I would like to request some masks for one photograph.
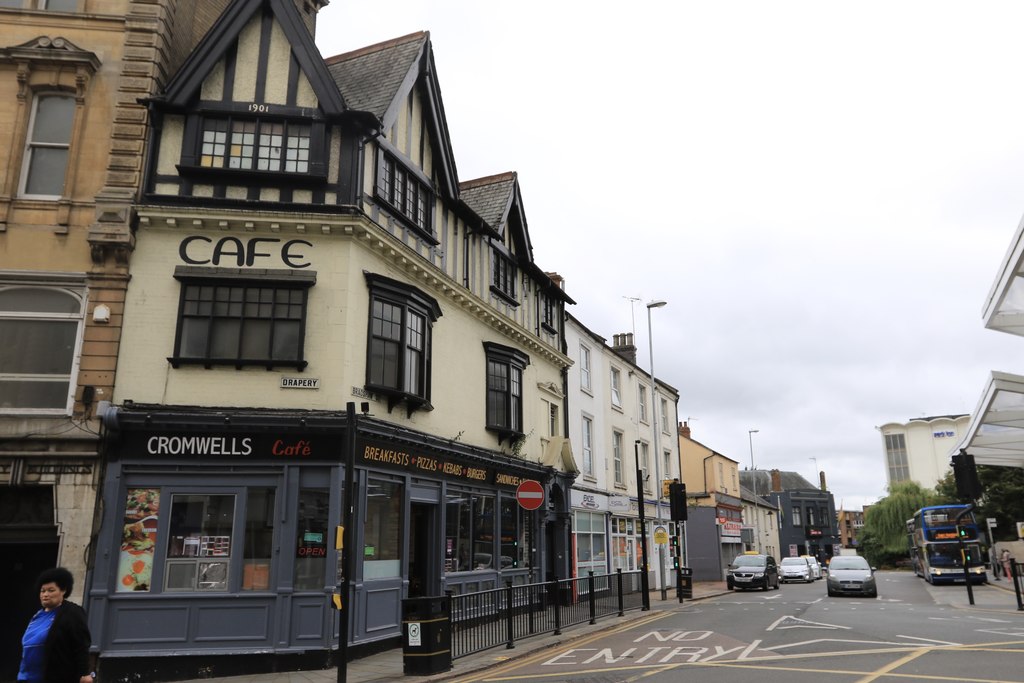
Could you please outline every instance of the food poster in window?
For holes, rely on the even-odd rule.
[[[158,522],[160,492],[159,488],[138,488],[128,490],[123,526],[118,572],[117,592],[148,592],[150,588]]]

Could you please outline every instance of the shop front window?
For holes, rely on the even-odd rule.
[[[401,563],[400,544],[402,533],[402,509],[404,498],[402,485],[398,483],[371,479],[368,484],[366,512],[364,527],[363,569],[365,580],[401,577]]]
[[[639,531],[636,520],[630,518],[615,517],[612,522],[613,570],[618,569],[625,571],[632,571],[637,568],[636,557],[636,541],[635,537]]]
[[[243,553],[243,564],[242,590],[268,590],[270,586],[270,572],[273,549],[275,496],[275,490],[271,488],[250,488],[248,492]]]
[[[232,553],[231,540],[235,502],[235,495],[224,495],[178,494],[172,496],[169,529],[169,543],[165,568],[165,591],[228,591],[228,580]]]
[[[605,516],[601,513],[596,513],[577,511],[575,515],[576,564],[578,576],[586,576],[589,571],[599,574],[607,574]]]
[[[448,494],[446,508],[446,572],[499,568],[501,559],[496,566],[494,556],[494,523],[495,501],[494,496],[461,491],[453,491]]]
[[[294,572],[294,589],[299,590],[324,590],[326,576],[326,543],[328,532],[329,492],[321,489],[300,489],[298,500],[297,533]]]

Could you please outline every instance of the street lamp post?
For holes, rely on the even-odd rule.
[[[655,377],[653,348],[652,319],[651,313],[652,309],[665,306],[667,302],[663,300],[653,300],[647,304],[650,366],[650,373],[652,384],[652,421],[654,461],[655,469],[655,525],[660,525],[662,519],[661,512],[661,499],[662,495],[660,465],[661,456],[659,442],[658,416],[660,412],[660,403],[658,398],[657,381]],[[665,581],[663,551],[660,545],[656,553],[658,565],[658,574],[662,600],[667,600],[667,589]]]
[[[751,472],[754,496],[755,496],[753,514],[754,529],[755,545],[754,550],[760,552],[761,540],[759,534],[759,526],[758,522],[759,508],[757,501],[757,479],[754,462],[754,456],[752,444],[752,434],[760,431],[757,429],[752,429],[748,431],[748,439],[750,447],[751,465]]]

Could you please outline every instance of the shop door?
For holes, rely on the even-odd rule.
[[[26,626],[34,613],[40,608],[38,593],[35,586],[35,580],[42,571],[56,565],[58,546],[56,541],[40,542],[0,542],[0,556],[6,559],[0,563],[0,604],[5,605],[4,618],[0,619],[0,681],[14,680],[19,668],[21,652],[21,639]],[[77,587],[84,584],[84,577],[77,577],[74,601],[80,604],[83,590]]]
[[[440,589],[440,570],[443,559],[440,552],[440,545],[437,541],[436,519],[438,506],[432,503],[412,502],[411,506],[408,542],[408,586],[407,597],[419,597],[437,595]]]

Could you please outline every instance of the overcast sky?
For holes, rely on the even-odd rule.
[[[421,30],[430,30],[460,180],[517,170],[537,264],[564,277],[574,316],[606,339],[635,327],[641,366],[649,368],[646,301],[663,298],[669,305],[653,311],[655,375],[680,390],[679,419],[689,419],[695,439],[749,467],[751,428],[756,467],[797,471],[812,481],[824,469],[838,506],[857,507],[885,496],[884,447],[877,426],[914,417],[973,412],[991,369],[1024,373],[1024,339],[984,329],[980,311],[1024,209],[1024,53],[1021,48],[1024,2],[749,2],[634,0],[627,3],[538,0],[498,3],[479,0],[334,0],[320,15],[317,43],[325,57]]]

